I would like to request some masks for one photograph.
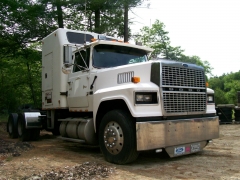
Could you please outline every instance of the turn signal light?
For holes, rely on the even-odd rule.
[[[91,42],[94,42],[98,40],[94,38],[93,38],[92,37]]]
[[[132,77],[132,82],[135,83],[139,83],[140,81],[140,77]]]

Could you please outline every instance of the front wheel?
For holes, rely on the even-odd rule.
[[[139,153],[137,152],[136,147],[136,130],[134,122],[134,120],[130,114],[122,110],[113,110],[109,112],[104,116],[100,125],[99,134],[99,142],[100,148],[106,160],[109,162],[117,164],[126,164],[131,162],[137,159]]]

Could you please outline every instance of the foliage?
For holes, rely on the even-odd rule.
[[[3,11],[0,15],[0,30],[1,28],[0,37],[0,82],[1,80],[0,89],[0,113],[8,113],[12,111],[16,111],[21,104],[30,103],[38,107],[40,106],[41,102],[41,54],[35,44],[57,27],[52,23],[51,19],[48,19],[42,11],[43,10],[41,5],[35,4],[29,0],[15,1],[7,0],[0,3],[0,7]]]
[[[0,122],[7,122],[8,118],[8,114],[3,113],[5,114],[0,114]]]
[[[182,53],[179,59],[179,61],[190,63],[196,64],[203,67],[205,71],[206,74],[208,75],[212,75],[212,69],[213,69],[208,61],[203,61],[199,58],[201,57],[195,56],[187,56],[183,54]]]
[[[148,46],[154,49],[153,54],[152,52],[151,58],[155,59],[160,58],[176,60],[180,61],[185,62],[196,64],[201,66],[205,69],[205,73],[208,75],[213,75],[211,74],[212,68],[209,62],[207,61],[203,61],[197,56],[187,56],[183,54],[184,50],[179,46],[175,47],[171,46],[171,42],[169,37],[168,36],[168,32],[164,30],[166,28],[165,27],[164,23],[163,23],[158,20],[157,19],[153,25],[152,23],[152,27],[149,27],[145,26],[139,31],[141,31],[137,36],[136,41],[140,41],[141,42],[146,46]]]
[[[65,27],[77,30],[82,30],[93,31],[110,35],[123,36],[124,19],[123,14],[123,5],[128,3],[129,8],[139,5],[144,0],[86,0],[28,0],[5,0],[0,2],[0,7],[1,11],[0,16],[0,82],[0,114],[18,110],[19,105],[26,104],[33,104],[37,107],[41,107],[41,55],[39,43],[42,39],[59,27]]]
[[[218,104],[229,104],[226,102],[228,102],[226,97],[225,96],[225,92],[219,88],[217,88],[216,87],[214,96],[215,100],[214,98],[216,106]]]
[[[21,104],[33,104],[37,107],[41,107],[41,54],[40,41],[53,31],[59,27],[64,27],[79,30],[93,31],[113,36],[123,37],[124,33],[124,8],[128,5],[128,10],[139,5],[147,0],[77,0],[5,0],[0,2],[0,77],[0,114],[16,111]],[[166,58],[200,65],[204,67],[206,74],[211,75],[212,68],[209,62],[201,60],[199,56],[189,56],[183,55],[184,51],[180,46],[174,47],[172,45],[164,24],[158,20],[150,27],[143,27],[136,40],[143,42],[144,45],[154,48],[155,50],[152,55],[152,58]],[[210,78],[209,83],[211,88],[215,90],[215,99],[217,103],[236,103],[236,92],[240,90],[240,72]],[[129,37],[132,31],[129,28]]]
[[[168,32],[164,30],[165,26],[163,23],[158,20],[157,19],[153,25],[152,23],[152,27],[145,26],[139,31],[141,31],[139,35],[138,33],[136,40],[141,42],[145,45],[154,49],[154,51],[151,56],[153,58],[162,57],[162,58],[178,60],[180,57],[183,51],[181,48],[182,47],[172,47],[170,44],[170,39],[168,36]]]
[[[2,66],[0,68],[1,77],[0,92],[1,93],[0,100],[0,109],[5,112],[12,111],[17,109],[19,105],[26,103],[32,103],[39,107],[41,102],[41,61],[41,57],[40,52],[35,50],[30,48],[16,51],[16,56],[7,58],[2,58],[1,61]]]
[[[99,33],[104,33],[112,36],[116,34],[118,37],[122,37],[124,33],[123,30],[124,24],[124,20],[123,22],[124,17],[123,6],[127,3],[129,7],[135,7],[141,4],[144,0],[100,0],[67,0],[69,1],[61,0],[54,0],[56,1],[48,0],[35,0],[38,5],[43,7],[43,12],[49,19],[53,19],[52,24],[57,24],[61,28],[65,27],[66,28],[77,30],[82,30],[94,32]]]
[[[239,90],[240,92],[240,71],[238,72],[227,74],[223,74],[222,76],[218,77],[213,77],[209,79],[209,87],[215,90],[215,103],[218,104],[233,104],[237,105],[238,101],[237,94]]]

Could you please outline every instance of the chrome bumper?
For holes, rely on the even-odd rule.
[[[219,137],[219,123],[218,116],[214,117],[201,118],[191,119],[186,119],[166,121],[136,122],[136,128],[137,150],[139,151],[163,148],[185,144],[203,141],[214,139]]]

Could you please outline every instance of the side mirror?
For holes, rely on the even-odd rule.
[[[63,64],[62,68],[62,72],[65,74],[70,74],[71,70],[71,68],[72,64],[64,63],[66,64]]]
[[[72,64],[72,47],[70,46],[64,46],[64,60],[63,58],[64,64]]]

